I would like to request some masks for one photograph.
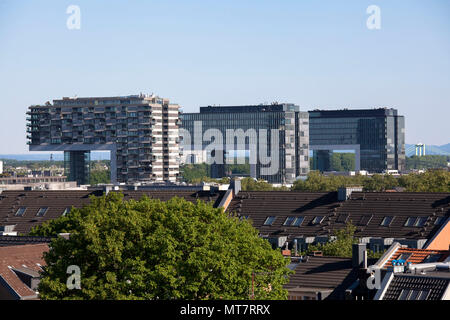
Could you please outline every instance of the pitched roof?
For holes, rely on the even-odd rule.
[[[413,193],[353,192],[348,200],[339,202],[337,192],[326,192],[272,191],[268,192],[258,191],[241,191],[232,201],[227,211],[234,212],[242,216],[247,216],[253,221],[253,225],[264,235],[282,235],[291,238],[305,236],[327,236],[344,227],[346,222],[350,221],[357,227],[356,236],[361,237],[372,237],[418,239],[430,238],[439,229],[440,225],[450,214],[450,193]],[[303,223],[299,226],[283,226],[288,216],[304,217]],[[404,226],[409,217],[418,218],[422,217],[426,218],[423,226],[415,227]],[[385,216],[394,217],[389,226],[380,226]],[[264,222],[268,216],[276,217],[272,225],[266,226]],[[317,224],[312,223],[316,216],[323,216],[324,218],[321,223]]]
[[[446,272],[436,272],[425,275],[405,274],[395,274],[388,287],[383,297],[383,300],[405,300],[408,298],[402,298],[402,293],[406,296],[414,291],[418,293],[414,300],[420,300],[420,292],[423,292],[423,300],[441,300],[450,283],[450,273]]]
[[[7,246],[25,245],[28,244],[51,243],[52,238],[48,237],[32,236],[0,236],[0,247]]]
[[[3,191],[0,195],[0,226],[11,225],[15,225],[15,230],[20,234],[26,234],[30,232],[33,227],[41,224],[46,221],[58,218],[62,215],[67,208],[73,207],[80,208],[86,205],[90,202],[90,196],[102,196],[103,190],[86,191],[82,190],[74,190],[52,191],[47,190],[45,191]],[[199,200],[212,203],[216,207],[219,203],[226,191],[212,192],[206,191],[172,190],[146,190],[144,191],[123,191],[124,196],[124,200],[134,199],[137,200],[145,195],[153,199],[159,199],[166,201],[175,196],[180,197],[192,202]],[[37,215],[40,209],[45,207],[49,208],[42,217]],[[22,207],[27,208],[22,216],[16,216],[17,211]]]
[[[0,280],[0,284],[4,284],[6,282],[7,286],[11,292],[13,294],[19,299],[29,297],[36,297],[36,292],[34,291],[22,281],[14,270],[25,272],[35,275],[42,270],[39,265],[45,265],[45,261],[43,259],[43,253],[49,250],[48,244],[34,244],[32,245],[24,245],[16,246],[0,247]]]
[[[392,264],[393,260],[399,260],[401,257],[406,263],[411,262],[412,264],[425,263],[427,259],[431,258],[432,256],[436,259],[432,262],[443,262],[449,255],[449,251],[441,250],[429,250],[425,249],[405,248],[398,248],[381,267],[385,268],[393,265]]]
[[[313,256],[307,256],[307,262],[299,262],[294,269],[295,273],[290,276],[289,283],[285,285],[286,290],[298,288],[305,289],[310,288],[324,290],[331,290],[332,292],[328,297],[328,299],[342,299],[346,289],[354,283],[358,277],[358,270],[352,268],[352,259],[337,257]]]

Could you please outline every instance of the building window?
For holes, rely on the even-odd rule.
[[[404,226],[411,227],[423,227],[427,220],[427,217],[409,217],[405,223]]]
[[[341,214],[337,217],[336,222],[339,223],[346,223],[349,216],[349,214]]]
[[[70,214],[71,207],[66,207],[62,214],[62,216],[66,216],[69,212]]]
[[[429,295],[430,291],[428,290],[417,290],[407,289],[403,289],[401,292],[399,297],[398,300],[426,300]]]
[[[39,217],[43,217],[46,213],[48,209],[48,207],[43,207],[41,208],[40,208],[36,215],[37,216]]]
[[[363,215],[358,223],[359,226],[367,226],[371,220],[373,216],[374,215],[367,214],[365,215]]]
[[[324,216],[316,216],[311,223],[314,225],[322,223],[323,219],[324,221]]]
[[[436,225],[440,225],[444,223],[442,222],[444,222],[446,218],[444,217],[437,217],[434,224]]]
[[[272,225],[276,218],[277,217],[272,216],[268,216],[270,217],[267,217],[264,223],[264,225]]]
[[[21,216],[19,217],[23,216],[26,211],[26,207],[21,207],[16,211],[15,216]]]
[[[289,218],[288,216],[283,224],[285,226],[300,226],[302,223],[304,219],[304,217],[299,217],[289,216]]]
[[[382,226],[386,226],[386,227],[390,226],[390,225],[392,222],[394,218],[395,217],[389,216],[385,216],[382,221],[380,225]]]

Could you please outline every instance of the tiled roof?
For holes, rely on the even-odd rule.
[[[415,248],[399,248],[392,254],[383,267],[385,268],[391,266],[393,260],[398,260],[403,257],[407,257],[407,259],[403,259],[406,263],[411,262],[412,264],[416,264],[426,262],[426,259],[432,256],[436,255],[437,259],[432,262],[443,262],[449,255],[449,251],[439,250],[413,249]]]
[[[52,238],[48,237],[30,236],[0,236],[0,247],[7,246],[24,245],[29,244],[50,243],[52,239]]]
[[[403,290],[413,290],[426,292],[426,300],[441,300],[450,282],[450,278],[448,273],[437,273],[428,275],[396,274],[390,283],[382,300],[399,300]]]
[[[314,288],[324,290],[328,289],[333,291],[327,299],[343,299],[344,297],[345,290],[357,280],[358,276],[358,270],[352,268],[352,259],[336,257],[314,256],[308,256],[306,262],[299,262],[294,270],[296,272],[290,276],[289,283],[285,285],[285,289],[303,288],[301,289]]]
[[[48,251],[49,249],[47,244],[35,244],[31,245],[24,245],[16,246],[0,247],[0,276],[18,297],[17,298],[31,297],[36,296],[36,292],[35,292],[23,282],[13,270],[21,270],[26,269],[35,274],[41,271],[40,265],[45,265],[43,258],[43,253]]]
[[[448,218],[450,214],[450,193],[381,193],[353,192],[347,201],[338,201],[337,192],[321,193],[290,191],[272,191],[268,192],[256,191],[249,192],[241,191],[232,201],[227,211],[243,216],[248,216],[262,235],[283,235],[291,238],[305,236],[330,235],[334,231],[345,227],[345,223],[350,221],[357,227],[356,236],[361,237],[372,237],[418,239],[430,238],[441,226],[436,224],[438,217]],[[406,227],[405,224],[409,217],[426,217],[426,221],[423,227]],[[300,226],[283,226],[287,216],[303,216],[304,220]],[[385,216],[394,216],[393,220],[389,226],[380,226]],[[276,218],[272,225],[265,227],[264,222],[268,216],[275,216]],[[324,216],[323,222],[313,225],[312,222],[316,216]]]
[[[67,208],[74,207],[79,208],[90,203],[90,195],[99,196],[103,195],[103,191],[99,190],[91,191],[66,190],[62,191],[3,191],[0,195],[0,226],[15,225],[15,230],[19,234],[28,234],[34,226],[39,225],[46,221],[60,217]],[[192,202],[199,200],[210,202],[217,206],[226,191],[221,191],[213,193],[206,191],[172,190],[166,190],[162,191],[156,190],[144,191],[123,191],[125,200],[133,199],[138,200],[144,195],[154,199],[159,199],[166,201],[175,196],[180,197]],[[41,217],[37,216],[39,209],[44,207],[49,207],[45,215]],[[22,207],[27,207],[23,216],[15,216],[17,210]]]

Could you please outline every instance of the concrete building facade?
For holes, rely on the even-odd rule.
[[[153,95],[139,95],[111,97],[65,98],[48,102],[44,105],[33,105],[29,107],[27,121],[28,142],[30,151],[65,151],[65,173],[70,181],[75,181],[79,184],[87,184],[89,179],[90,150],[109,150],[111,155],[111,179],[112,183],[121,182],[146,181],[150,182],[163,181],[176,181],[179,174],[179,136],[178,132],[179,108],[178,104],[170,104],[169,100]]]

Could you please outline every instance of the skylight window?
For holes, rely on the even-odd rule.
[[[304,217],[297,217],[292,225],[295,226],[300,226],[302,223],[304,219]]]
[[[390,225],[392,222],[394,218],[395,217],[389,216],[385,216],[382,221],[380,225],[383,226],[390,226]]]
[[[402,260],[406,262],[412,255],[412,253],[403,253],[396,259],[398,260]]]
[[[436,225],[440,225],[444,223],[445,219],[445,217],[437,217],[434,224]]]
[[[69,212],[70,214],[71,207],[66,207],[62,214],[62,216],[64,216],[68,214]]]
[[[268,216],[270,217],[267,217],[264,223],[264,225],[272,225],[276,218],[277,217],[272,216]]]
[[[26,211],[26,207],[20,207],[15,214],[15,216],[21,216],[19,217],[23,216]]]
[[[398,300],[426,300],[430,292],[429,290],[419,290],[407,289],[403,289],[401,292]]]
[[[48,209],[48,207],[43,207],[41,208],[40,208],[36,215],[37,216],[39,217],[43,217],[46,213]]]
[[[314,225],[322,223],[323,219],[324,221],[324,216],[317,216],[313,219],[312,224]]]
[[[424,259],[423,263],[431,263],[438,262],[442,255],[440,254],[430,254]]]
[[[300,226],[302,223],[304,219],[304,217],[300,217],[288,216],[283,224],[283,225],[288,226]]]
[[[423,227],[425,224],[427,220],[427,217],[421,217],[417,218],[417,219],[414,225],[416,227]]]
[[[358,223],[359,226],[367,226],[371,220],[373,216],[374,215],[368,214],[364,214],[366,215],[363,215]]]
[[[404,226],[411,227],[423,227],[425,224],[427,220],[427,217],[409,217],[405,223]]]
[[[289,217],[287,217],[284,223],[283,224],[283,225],[288,226],[292,225],[293,221],[294,223],[295,217],[291,216]]]
[[[337,217],[336,222],[339,223],[346,223],[349,216],[349,214],[341,214]]]

